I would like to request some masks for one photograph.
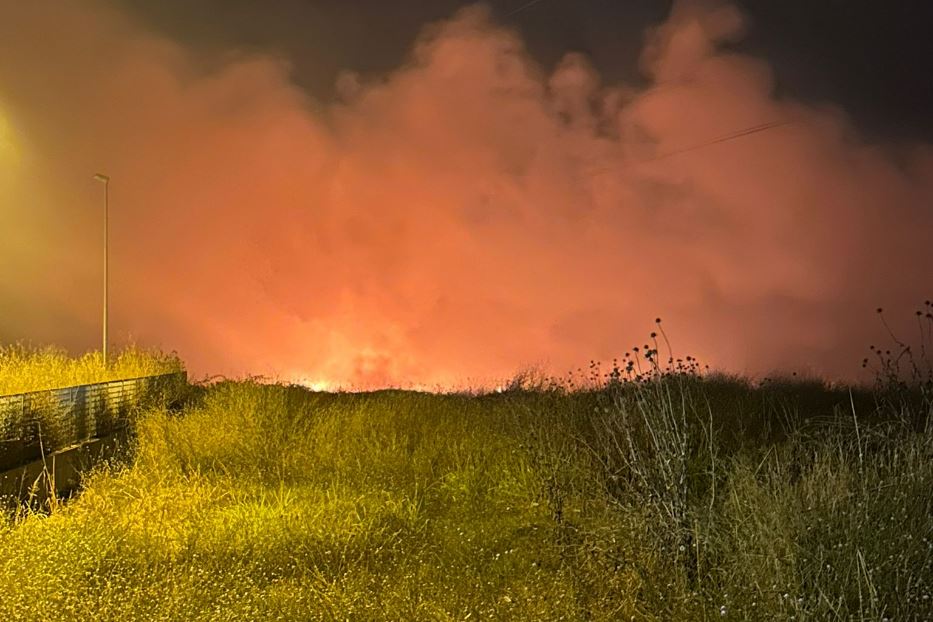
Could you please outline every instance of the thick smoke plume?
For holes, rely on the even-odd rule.
[[[119,338],[179,351],[196,374],[263,374],[356,386],[480,384],[497,381],[530,364],[558,373],[641,346],[661,315],[677,355],[694,354],[713,366],[747,374],[802,368],[833,377],[854,378],[865,348],[883,335],[872,310],[880,305],[910,314],[933,282],[933,152],[929,145],[868,145],[838,107],[808,105],[777,95],[768,62],[722,49],[745,29],[742,15],[728,4],[678,4],[667,22],[647,34],[641,62],[649,87],[604,83],[585,56],[570,51],[556,69],[535,64],[516,33],[498,25],[484,6],[468,7],[444,22],[426,26],[404,66],[383,77],[340,76],[338,103],[323,103],[291,84],[287,59],[232,54],[222,68],[205,71],[195,53],[149,32],[108,3],[86,0],[5,1],[0,36],[0,341],[56,342],[75,349],[95,348],[99,327],[103,187],[91,177],[97,170],[111,175],[112,332]],[[764,123],[775,126],[729,140],[719,140]]]

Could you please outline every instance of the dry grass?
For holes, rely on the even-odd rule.
[[[227,382],[210,388],[181,416],[156,409],[138,422],[138,445],[133,463],[101,469],[88,479],[83,494],[57,511],[20,516],[0,529],[0,613],[5,619],[142,620],[702,620],[706,619],[773,620],[925,620],[933,611],[933,435],[862,393],[853,394],[854,419],[847,392],[795,395],[792,383],[756,388],[733,378],[668,377],[635,385],[618,385],[589,391],[517,390],[501,395],[445,396],[393,391],[362,395],[313,393],[301,388]],[[930,405],[908,399],[928,421]]]
[[[660,368],[656,346],[603,374],[596,368],[573,388],[525,373],[500,394],[434,395],[392,390],[360,395],[315,393],[295,387],[229,381],[206,388],[182,415],[155,409],[138,420],[135,459],[100,469],[87,479],[81,496],[51,512],[20,515],[0,526],[0,616],[7,620],[485,620],[547,621],[700,620],[920,621],[933,619],[933,405],[926,385],[883,378],[877,387],[828,387],[815,380],[773,379],[761,384],[723,375],[703,374],[693,359]]]
[[[77,358],[70,357],[64,350],[50,347],[42,348],[32,348],[21,345],[0,346],[0,395],[6,395],[36,391],[181,371],[184,367],[177,356],[164,354],[131,346],[119,352],[105,366],[100,352],[91,352]]]

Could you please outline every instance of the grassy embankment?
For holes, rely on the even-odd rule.
[[[390,391],[362,395],[313,393],[300,388],[228,382],[201,389],[183,414],[155,410],[139,417],[136,461],[95,472],[78,498],[49,514],[23,514],[0,527],[0,617],[6,620],[783,620],[933,620],[933,432],[930,384],[883,382],[872,391],[825,387],[817,382],[775,381],[756,387],[740,379],[670,371],[658,377],[644,358],[648,373],[631,383],[625,370],[600,378],[601,386],[571,391],[517,384],[503,394],[446,396]]]

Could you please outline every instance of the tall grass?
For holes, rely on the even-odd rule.
[[[922,385],[910,382],[864,387],[827,386],[815,380],[772,379],[764,383],[702,372],[694,360],[659,364],[656,346],[572,388],[528,373],[499,393],[454,396],[390,390],[366,394],[322,394],[295,387],[228,381],[205,388],[183,414],[155,409],[138,419],[134,461],[100,468],[87,478],[81,495],[59,509],[8,519],[0,529],[0,616],[10,620],[604,620],[933,620],[933,403]]]
[[[35,348],[22,345],[0,345],[0,395],[6,395],[51,389],[181,371],[184,365],[177,356],[130,346],[116,353],[105,366],[101,352],[90,352],[79,357],[71,357],[65,350],[53,347]]]

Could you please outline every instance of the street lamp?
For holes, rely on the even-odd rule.
[[[109,259],[109,250],[108,246],[109,238],[109,187],[110,177],[100,173],[94,174],[94,179],[103,183],[105,187],[104,239],[104,275],[103,298],[103,310],[102,349],[104,365],[107,366],[108,352],[108,293]]]

